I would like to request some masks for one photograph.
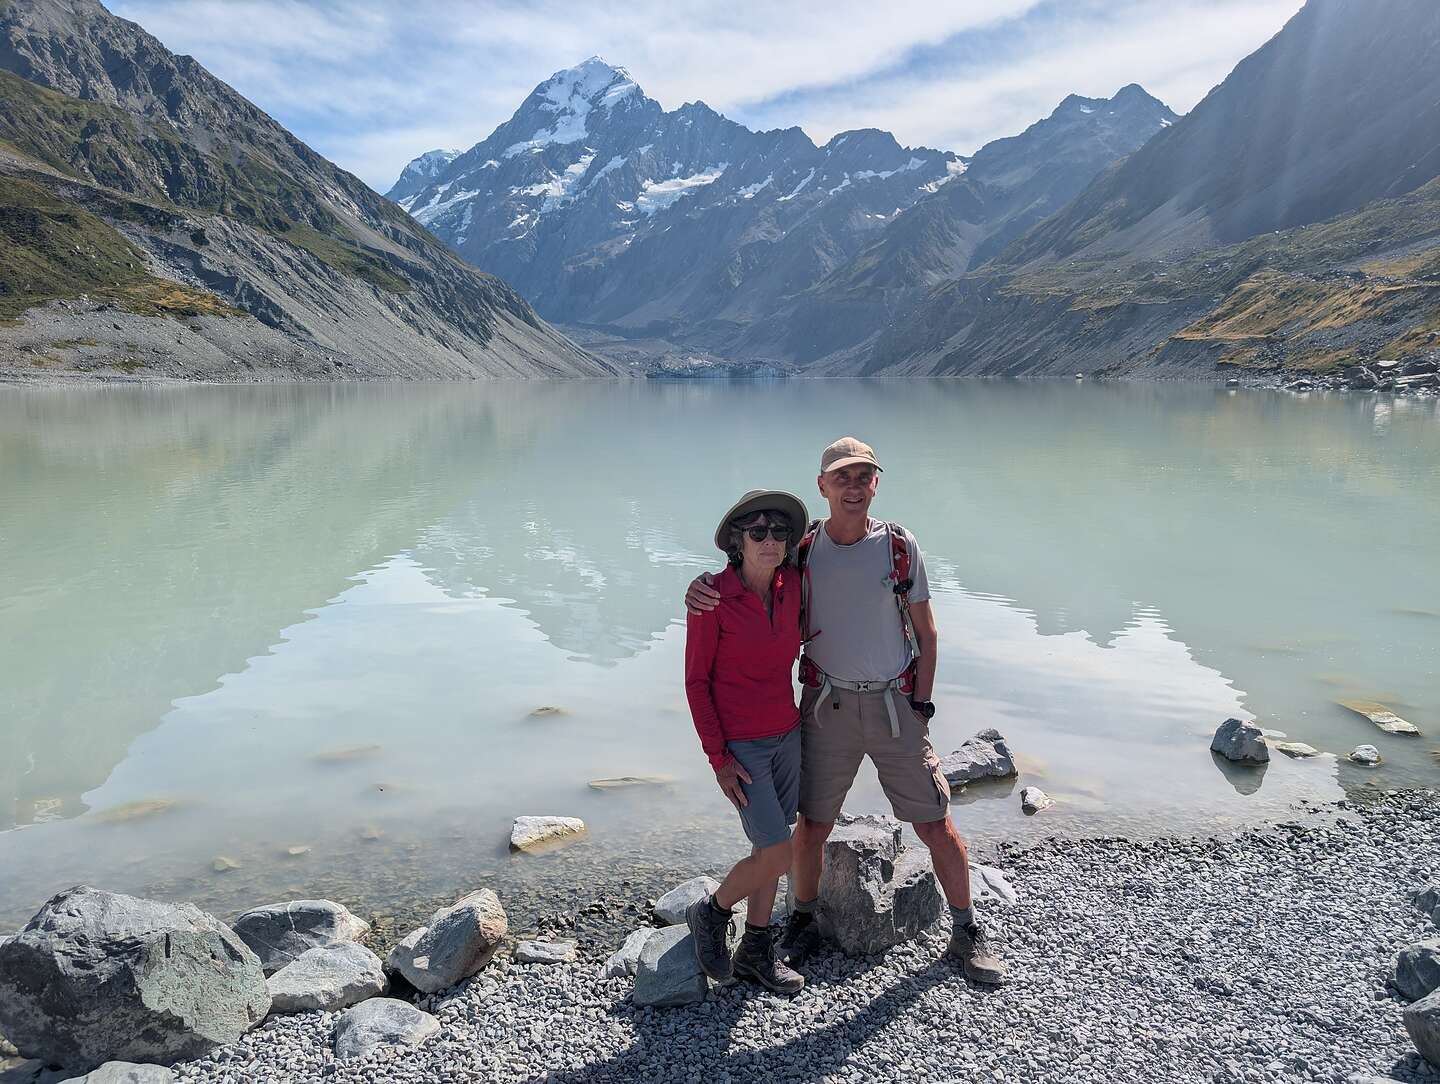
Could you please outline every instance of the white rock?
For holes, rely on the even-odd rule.
[[[1311,758],[1321,756],[1321,751],[1305,743],[1299,742],[1280,742],[1274,747],[1279,751],[1292,758]]]
[[[1030,786],[1022,789],[1021,796],[1022,811],[1029,817],[1039,812],[1050,808],[1054,805],[1054,801],[1040,787]]]
[[[1363,744],[1356,747],[1348,756],[1351,761],[1364,766],[1376,766],[1382,762],[1382,758],[1377,748],[1369,744]]]
[[[520,816],[513,823],[510,844],[511,849],[528,852],[551,849],[572,842],[586,834],[587,827],[581,818],[552,816]]]
[[[574,960],[576,955],[576,941],[561,941],[549,942],[530,940],[524,940],[518,943],[514,958],[516,962],[524,964],[534,963],[549,964],[568,962]]]
[[[1399,716],[1383,704],[1369,701],[1347,700],[1338,702],[1344,707],[1364,717],[1385,732],[1394,734],[1417,735],[1421,733],[1418,727]]]
[[[110,1061],[84,1075],[65,1079],[59,1084],[170,1084],[177,1079],[172,1069],[163,1065],[115,1061]]]
[[[719,882],[708,876],[700,876],[691,879],[672,889],[660,897],[654,909],[655,916],[666,926],[685,922],[685,911],[694,902],[711,894],[719,888]]]
[[[333,1012],[385,993],[388,987],[381,960],[366,947],[349,942],[341,942],[305,951],[294,961],[269,978],[268,985],[272,1000],[272,1013],[291,1013],[318,1010]]]
[[[406,1002],[391,998],[374,998],[348,1010],[337,1021],[335,1027],[335,1054],[339,1060],[348,1060],[365,1057],[382,1045],[390,1044],[417,1045],[440,1031],[439,1020]]]
[[[970,883],[973,898],[977,900],[1001,900],[1007,903],[1015,903],[1018,899],[1018,892],[1010,883],[1002,871],[994,867],[971,863],[969,867]]]

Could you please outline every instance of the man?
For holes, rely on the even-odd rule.
[[[973,982],[1003,983],[1006,971],[973,911],[967,850],[949,818],[949,790],[927,732],[939,642],[922,555],[912,533],[869,517],[881,469],[870,446],[846,436],[823,451],[817,484],[830,512],[803,545],[807,589],[805,650],[801,660],[803,749],[799,810],[790,878],[795,904],[780,943],[788,962],[798,965],[819,943],[814,920],[825,844],[864,756],[870,756],[896,818],[909,823],[931,853],[935,872],[952,910],[953,931],[948,950]],[[706,574],[692,583],[685,602],[693,613],[711,610],[719,600]]]

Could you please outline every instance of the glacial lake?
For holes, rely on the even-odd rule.
[[[987,726],[1007,736],[1024,770],[1018,782],[969,788],[953,805],[960,832],[981,844],[1046,836],[1202,832],[1285,818],[1367,788],[1440,785],[1440,413],[1437,404],[1358,395],[1231,391],[1207,385],[960,381],[714,382],[115,388],[0,390],[0,934],[21,924],[54,892],[75,882],[196,902],[221,914],[301,895],[339,898],[363,915],[491,884],[508,894],[651,869],[716,867],[742,854],[744,842],[697,746],[682,687],[684,585],[720,561],[709,540],[718,514],[746,488],[789,487],[822,511],[814,483],[819,448],[850,432],[872,443],[886,467],[874,512],[912,528],[925,548],[942,643],[933,738],[942,755]],[[1207,748],[1217,724],[1240,713],[1336,756],[1273,760],[1264,771],[1222,770]],[[583,816],[590,838],[553,856],[510,856],[505,841],[518,814]],[[1420,726],[1424,738],[1388,736],[1337,702],[1379,700]],[[885,808],[868,764],[850,798],[854,812]],[[1057,799],[1054,810],[1025,819],[1018,790],[1033,782]],[[670,776],[666,785],[599,792],[592,778]],[[1359,742],[1378,745],[1386,763],[1366,771],[1344,760]]]

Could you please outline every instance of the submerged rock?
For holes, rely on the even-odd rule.
[[[308,950],[269,978],[268,985],[272,1000],[272,1012],[292,1013],[316,1010],[335,1011],[385,993],[389,985],[379,958],[364,946],[348,942],[341,942]]]
[[[1393,734],[1417,735],[1421,733],[1418,727],[1399,716],[1383,704],[1371,701],[1355,700],[1344,700],[1337,702],[1342,706],[1367,719],[1383,731]]]
[[[1266,763],[1270,760],[1269,751],[1262,730],[1252,722],[1231,717],[1219,726],[1212,740],[1210,749],[1231,761],[1239,763]]]
[[[0,1031],[28,1055],[73,1071],[89,1072],[112,1060],[164,1063],[197,1058],[234,1041],[263,1020],[271,1004],[259,958],[224,923],[189,904],[165,903],[79,886],[54,896],[18,935],[0,947]]]
[[[588,785],[592,789],[603,791],[643,787],[668,785],[674,781],[673,776],[663,775],[646,775],[642,776],[628,776],[594,779],[590,780]]]
[[[512,850],[531,852],[551,849],[574,841],[587,833],[585,822],[579,818],[554,816],[522,816],[516,818],[512,826],[510,845]]]
[[[429,924],[413,931],[391,950],[386,966],[402,975],[415,987],[425,993],[433,993],[454,985],[482,969],[491,959],[507,932],[508,926],[506,915],[496,894],[491,889],[481,889],[434,913]]]
[[[1275,748],[1282,753],[1292,758],[1311,758],[1323,755],[1321,751],[1305,743],[1297,742],[1279,742]]]
[[[983,779],[1009,777],[1018,774],[1012,753],[1003,736],[996,729],[990,728],[978,733],[964,742],[960,748],[940,760],[940,768],[952,789]]]
[[[635,983],[631,996],[632,1003],[638,1006],[670,1007],[703,1001],[708,993],[709,981],[700,968],[693,941],[687,927],[683,925],[674,925],[658,931],[645,942],[638,960]]]
[[[299,900],[252,909],[241,914],[233,924],[234,931],[258,956],[267,976],[272,975],[312,949],[338,943],[355,941],[369,932],[370,926],[341,904],[328,900]]]
[[[686,881],[670,890],[660,897],[655,906],[654,913],[657,919],[665,925],[671,925],[684,922],[686,912],[691,904],[715,892],[719,887],[719,882],[710,876],[699,876]]]
[[[374,998],[350,1009],[339,1018],[335,1026],[335,1054],[340,1061],[366,1057],[380,1046],[398,1044],[413,1046],[440,1032],[439,1020],[406,1002],[391,998]]]
[[[835,942],[847,955],[858,956],[882,952],[902,942],[914,938],[940,918],[943,902],[927,851],[905,849],[901,843],[901,823],[885,815],[850,817],[842,813],[825,845],[817,919],[821,935]]]

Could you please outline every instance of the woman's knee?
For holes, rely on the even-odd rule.
[[[762,868],[767,876],[779,877],[787,872],[791,864],[792,856],[792,846],[790,838],[779,843],[760,849],[757,857]]]

